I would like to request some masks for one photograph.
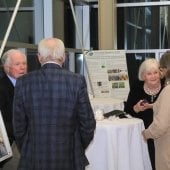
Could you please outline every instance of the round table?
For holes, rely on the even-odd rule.
[[[147,144],[144,140],[141,133],[144,128],[143,122],[141,119],[131,118],[126,118],[122,119],[116,118],[111,120],[105,119],[102,121],[98,121],[96,127],[95,135],[93,140],[89,146],[86,151],[86,155],[88,159],[90,164],[86,168],[86,170],[152,170],[148,151]]]

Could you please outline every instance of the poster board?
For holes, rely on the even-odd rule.
[[[12,151],[9,141],[6,130],[3,120],[1,113],[1,110],[0,113],[0,162],[12,156]]]
[[[126,58],[125,51],[123,50],[99,50],[97,51],[90,51],[86,53],[84,58],[85,58],[86,69],[89,82],[88,83],[87,82],[89,91],[92,93],[93,97],[106,98],[106,97],[111,98],[116,98],[120,99],[124,101],[126,100],[129,92],[129,78],[128,74]]]

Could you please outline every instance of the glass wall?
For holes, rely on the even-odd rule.
[[[77,3],[73,3],[76,16],[78,29],[79,29],[80,37],[80,38],[84,44],[86,50],[93,49],[96,50],[98,49],[98,9],[95,3],[88,3],[77,1]],[[77,48],[77,40],[75,39],[78,39],[77,31],[78,31],[75,25],[75,20],[74,22],[73,14],[70,5],[71,4],[67,1],[65,1],[64,4],[64,39],[65,43],[68,48]],[[90,35],[88,45],[90,48],[88,49],[86,48],[87,41],[86,41],[88,36],[84,35],[87,34],[89,34]],[[85,11],[85,7],[87,7],[87,5],[89,9],[88,14]],[[89,15],[89,18],[86,17],[86,15]]]
[[[15,6],[17,1],[15,0],[1,0],[0,3],[0,7],[3,8],[4,7],[5,8],[14,7]],[[33,6],[33,0],[22,0],[21,3],[21,5],[19,6],[24,7],[29,7]]]
[[[20,42],[27,43],[36,43],[42,38],[46,36],[45,32],[51,29],[50,36],[57,36],[63,40],[67,48],[72,48],[76,49],[77,48],[77,29],[75,26],[75,22],[73,18],[73,15],[69,1],[61,0],[51,0],[48,2],[45,0],[22,0],[17,14],[9,36],[8,41]],[[85,1],[77,1],[73,0],[74,9],[76,13],[76,17],[78,20],[78,24],[80,35],[80,37],[82,40],[88,42],[88,48],[84,48],[86,49],[98,49],[98,10],[96,6],[97,2],[89,3]],[[0,40],[3,40],[17,2],[17,0],[0,0],[0,18],[1,22],[0,27]],[[46,8],[49,3],[54,6],[51,11]],[[88,11],[84,12],[85,8],[83,7],[88,7]],[[87,41],[87,36],[87,32],[90,36]],[[62,9],[59,9],[58,5],[61,5]],[[50,15],[47,19],[46,15]],[[45,27],[48,25],[48,28]]]
[[[39,40],[45,37],[54,36],[61,38],[63,40],[68,51],[74,51],[74,59],[75,62],[72,68],[76,72],[83,74],[83,63],[81,51],[77,44],[77,31],[75,25],[75,23],[69,1],[61,0],[22,0],[20,5],[11,30],[7,42],[9,44],[5,47],[4,52],[9,48],[26,48],[28,59],[28,64],[29,66],[28,71],[31,71],[39,67],[36,54],[37,54],[37,49],[33,48],[27,48],[26,46],[29,44],[38,44]],[[88,48],[85,47],[86,50],[94,49],[98,49],[98,26],[98,17],[98,11],[95,3],[88,3],[85,1],[81,1],[83,2],[73,0],[73,5],[76,12],[76,17],[78,20],[78,27],[79,25],[81,39],[86,41]],[[2,43],[7,30],[17,2],[17,0],[0,0],[0,18],[1,22],[0,27],[0,39]],[[52,10],[49,10],[48,6],[52,5],[53,6]],[[14,46],[10,44],[12,43],[19,44]],[[63,66],[68,68],[68,63]],[[61,5],[61,10],[60,8],[58,5]],[[70,61],[70,56],[68,56],[68,57]],[[51,28],[50,33],[48,32]],[[22,47],[19,45],[23,44]]]
[[[119,49],[125,49],[129,50],[136,49],[165,49],[170,48],[170,5],[168,1],[169,5],[165,5],[165,2],[162,6],[161,3],[157,4],[156,2],[151,4],[151,3],[147,4],[148,0],[146,3],[138,4],[128,3],[128,6],[124,5],[122,8],[120,4],[119,3],[117,10],[117,30],[122,30],[117,32],[118,48]],[[122,16],[124,17],[119,17]]]
[[[15,21],[11,30],[8,40],[11,41],[21,42],[28,43],[34,43],[34,19],[33,15],[34,11],[33,4],[33,0],[22,0],[20,6],[20,8],[16,16]],[[10,21],[11,19],[12,14],[17,2],[16,0],[1,0],[0,3],[0,22],[1,20],[0,29],[0,38],[2,41],[4,37]]]

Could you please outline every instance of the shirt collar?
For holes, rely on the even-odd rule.
[[[15,88],[16,80],[16,79],[7,74],[8,79],[9,78]]]
[[[42,66],[46,64],[52,63],[53,64],[59,65],[61,68],[61,65],[56,62],[52,61],[47,61],[49,62],[44,62],[46,63],[42,64]]]

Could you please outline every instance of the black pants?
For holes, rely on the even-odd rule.
[[[156,170],[155,167],[155,153],[154,140],[153,139],[149,139],[147,142],[148,146],[149,154],[151,162],[152,168],[152,170]]]

